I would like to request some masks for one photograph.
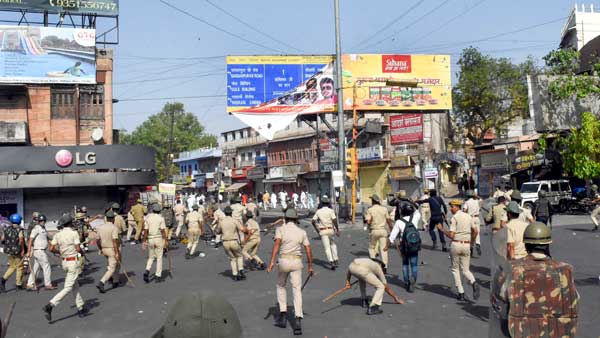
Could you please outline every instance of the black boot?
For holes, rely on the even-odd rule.
[[[245,280],[247,278],[245,274],[244,270],[240,270],[239,273],[240,278],[243,280]]]
[[[367,315],[375,315],[383,313],[383,312],[379,307],[378,305],[372,305],[374,306],[370,306],[367,310]]]
[[[286,312],[280,312],[280,314],[275,325],[281,328],[286,328],[287,324],[287,317]]]
[[[105,284],[103,282],[99,282],[96,286],[98,289],[100,293],[104,293],[106,292],[104,286],[105,288]]]
[[[476,249],[478,256],[481,256],[482,254],[481,246],[480,244],[476,244]]]
[[[302,335],[301,320],[301,318],[300,317],[296,317],[295,323],[294,325],[294,329],[293,331],[294,335]]]
[[[264,263],[260,263],[259,265],[258,263],[258,269],[261,270],[265,270],[265,265]]]
[[[6,290],[5,285],[6,281],[3,277],[0,281],[0,293],[2,292],[6,292]]]
[[[361,301],[361,304],[362,308],[368,308],[369,306],[369,300],[367,298],[363,298]]]
[[[155,281],[156,283],[160,283],[165,281],[165,276],[155,276]]]
[[[459,293],[457,296],[457,300],[462,301],[466,301],[464,294],[465,293]]]
[[[437,248],[437,241],[433,241],[432,248],[432,250],[436,250]]]
[[[334,260],[334,265],[337,267],[339,267],[339,261],[338,260]]]
[[[147,270],[145,270],[143,275],[143,279],[145,283],[149,283],[150,282],[149,275],[150,272]]]
[[[336,269],[336,267],[333,261],[331,262],[329,262],[330,268],[332,271]]]
[[[241,281],[241,277],[239,275],[235,275],[231,278],[235,281]]]
[[[477,280],[475,280],[472,285],[473,291],[473,297],[475,300],[479,299],[480,295],[480,289],[479,284]]]
[[[442,250],[443,252],[447,252],[448,251],[446,247],[446,244],[444,243],[442,243]]]
[[[186,249],[185,258],[186,259],[190,259],[191,257],[190,253],[190,249]]]
[[[85,306],[85,305],[80,309],[78,309],[78,314],[79,318],[83,318],[86,317],[88,311],[87,310]]]
[[[52,304],[47,304],[41,309],[43,310],[45,314],[45,318],[50,322],[52,319],[52,312],[53,308]]]

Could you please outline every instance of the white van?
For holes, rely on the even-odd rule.
[[[569,184],[568,180],[544,180],[540,181],[523,183],[520,190],[521,195],[523,199],[521,203],[521,207],[526,207],[532,209],[540,191],[545,191],[548,199],[555,210],[564,210],[572,196],[570,184]]]

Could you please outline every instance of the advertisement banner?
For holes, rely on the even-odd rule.
[[[158,186],[159,192],[159,193],[164,194],[170,196],[175,196],[176,194],[176,185],[174,184],[163,183],[159,183],[159,188]]]
[[[56,13],[67,12],[75,14],[82,13],[91,13],[105,15],[118,15],[118,0],[4,0],[0,2],[0,10],[15,9],[22,10],[47,11],[50,13]]]
[[[21,26],[0,26],[0,83],[37,83],[46,84],[50,83],[65,84],[96,84],[95,29]]]
[[[405,144],[419,142],[423,141],[423,116],[420,114],[404,114],[398,115],[390,116],[390,125],[391,143],[392,145]]]

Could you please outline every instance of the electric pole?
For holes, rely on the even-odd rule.
[[[171,180],[170,176],[171,156],[173,144],[174,137],[173,132],[174,134],[174,117],[175,111],[172,109],[168,112],[170,116],[170,120],[169,139],[168,148],[165,160],[166,178],[165,176],[166,182],[170,182]]]
[[[345,142],[344,119],[342,71],[342,58],[340,36],[339,5],[339,0],[334,0],[335,30],[336,58],[336,78],[335,82],[337,94],[338,133],[338,163],[339,167],[338,170],[342,171],[342,187],[343,191],[340,191],[340,202],[344,202],[340,206],[347,204],[347,199],[341,196],[346,193],[345,162]]]

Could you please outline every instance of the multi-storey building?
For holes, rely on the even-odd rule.
[[[179,153],[179,157],[173,161],[179,166],[179,174],[173,176],[173,182],[190,186],[197,189],[202,192],[212,192],[217,190],[218,186],[219,169],[222,153],[221,149],[217,148],[203,148],[195,150]]]

